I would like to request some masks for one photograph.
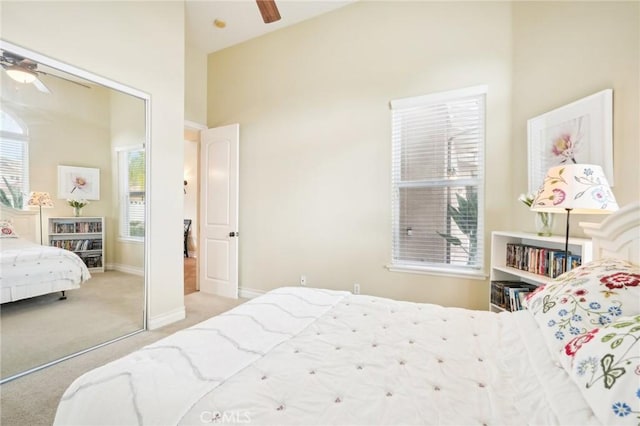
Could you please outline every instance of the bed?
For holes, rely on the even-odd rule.
[[[567,273],[529,295],[526,311],[493,313],[394,300],[339,291],[285,286],[249,301],[225,313],[178,332],[122,358],[84,374],[71,384],[60,400],[54,424],[163,425],[217,423],[243,423],[277,425],[468,424],[565,424],[569,425],[638,424],[640,412],[640,269],[640,205],[635,204],[606,219],[599,225],[587,225],[584,230],[597,241],[593,261]]]
[[[59,248],[39,245],[21,235],[27,235],[32,238],[31,228],[32,216],[27,212],[11,212],[3,208],[0,223],[0,303],[12,302],[28,298],[61,291],[63,299],[66,291],[79,288],[82,283],[88,280],[91,276],[84,262],[75,253]]]

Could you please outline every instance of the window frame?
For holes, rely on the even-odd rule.
[[[425,181],[421,182],[396,180],[394,176],[401,176],[401,162],[394,161],[395,150],[402,152],[402,139],[397,139],[391,134],[391,186],[392,230],[390,263],[386,266],[388,270],[395,272],[404,272],[482,280],[486,279],[485,262],[487,251],[484,242],[485,217],[484,212],[484,193],[486,182],[485,176],[486,164],[485,159],[487,114],[486,110],[488,86],[484,85],[395,100],[391,101],[389,105],[392,112],[391,117],[391,129],[395,125],[392,111],[427,106],[438,103],[453,102],[460,99],[474,97],[481,97],[483,102],[482,117],[482,131],[478,144],[478,160],[480,164],[480,175],[474,178],[459,179],[454,182],[448,181],[446,176],[442,176],[440,180]],[[400,211],[401,207],[400,192],[401,188],[444,188],[452,186],[468,186],[475,185],[477,197],[477,231],[476,236],[479,250],[474,267],[456,265],[448,263],[432,263],[425,264],[421,262],[408,260],[401,260],[396,258],[397,245],[400,237]],[[446,157],[451,159],[451,151],[447,149]],[[447,241],[446,248],[448,253],[450,245]]]
[[[115,150],[117,162],[117,182],[119,202],[118,240],[123,241],[143,244],[146,236],[131,236],[129,232],[128,219],[129,221],[129,178],[128,153],[139,151],[145,154],[145,163],[147,160],[147,154],[144,143],[126,146],[118,147]],[[145,211],[146,213],[146,196],[147,192],[145,184]],[[145,221],[147,216],[145,212]],[[124,233],[127,229],[127,234]]]
[[[29,154],[29,134],[26,125],[17,116],[6,109],[2,108],[0,112],[6,115],[15,122],[15,124],[20,128],[21,133],[10,131],[0,127],[0,141],[18,142],[22,145],[21,173],[22,185],[21,192],[23,196],[23,204],[20,210],[28,210],[27,201],[30,193]]]

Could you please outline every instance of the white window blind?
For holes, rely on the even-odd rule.
[[[19,209],[23,208],[26,201],[26,197],[29,192],[28,145],[28,139],[26,135],[26,130],[21,127],[16,120],[5,111],[0,111],[0,203]]]
[[[139,239],[145,236],[145,171],[145,153],[143,147],[130,148],[119,151],[119,174],[121,201],[121,214],[120,233],[121,237]]]
[[[392,212],[393,227],[392,266],[457,273],[479,273],[484,264],[483,215],[485,111],[486,86],[482,86],[420,97],[403,99],[391,102],[392,116]]]

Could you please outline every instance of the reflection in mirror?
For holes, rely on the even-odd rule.
[[[0,42],[0,88],[0,195],[2,235],[0,246],[1,383],[102,344],[145,329],[145,280],[146,166],[148,98],[145,94],[5,42]]]

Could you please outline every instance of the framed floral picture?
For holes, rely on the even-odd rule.
[[[100,200],[100,168],[90,168],[66,166],[58,165],[58,198],[63,199],[69,199]]]
[[[536,193],[543,181],[546,173],[549,168],[563,164],[579,163],[586,164],[597,164],[603,168],[609,184],[613,186],[612,96],[612,89],[607,89],[528,120],[528,159],[529,163],[528,180],[529,192]]]

